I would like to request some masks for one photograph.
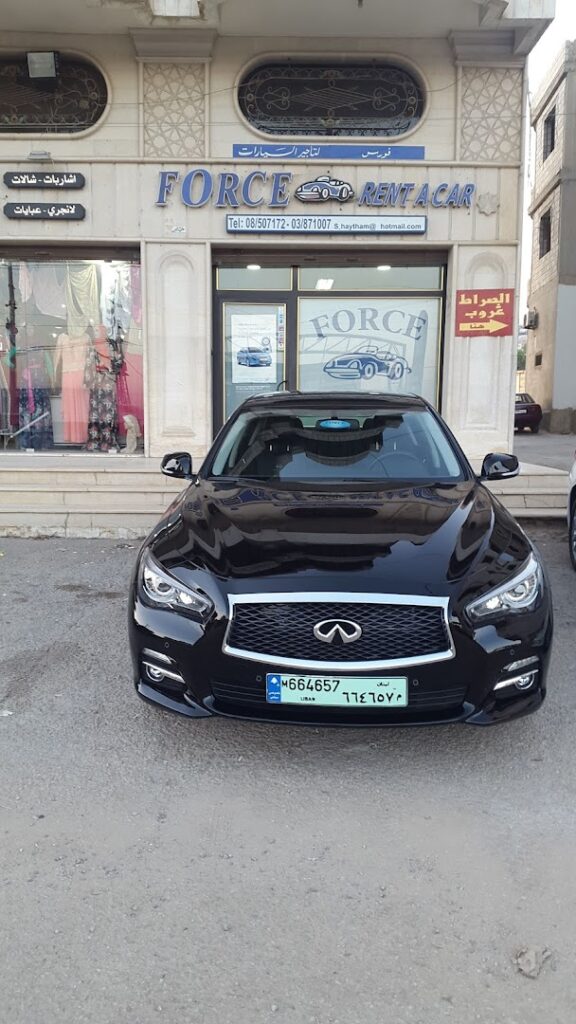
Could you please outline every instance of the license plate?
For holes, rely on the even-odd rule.
[[[516,411],[516,415],[522,415],[526,414],[527,410],[525,409],[517,409]]]
[[[310,705],[348,708],[353,707],[404,708],[408,706],[408,681],[406,677],[352,677],[332,676],[328,677],[279,674],[271,673],[266,675],[266,699],[268,703],[277,704]]]

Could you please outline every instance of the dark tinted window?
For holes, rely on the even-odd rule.
[[[106,83],[100,71],[88,61],[58,55],[56,77],[52,79],[30,78],[26,56],[0,58],[0,132],[11,133],[74,133],[82,131],[94,125],[103,115],[108,99]]]
[[[554,108],[546,118],[544,122],[543,153],[543,160],[545,161],[551,154],[554,151],[556,143],[556,108]]]
[[[261,65],[248,73],[239,86],[239,102],[242,112],[251,125],[264,132],[277,135],[375,136],[390,137],[402,135],[415,126],[422,116],[424,105],[423,88],[414,75],[400,66],[382,62],[373,61],[365,63],[283,62]]]
[[[539,225],[539,254],[541,258],[551,251],[551,213],[547,212],[541,217]]]
[[[285,409],[272,412],[245,412],[233,423],[223,439],[212,466],[212,476],[254,479],[265,481],[377,481],[398,480],[424,483],[461,480],[464,476],[463,470],[440,424],[428,410],[388,411],[379,415],[374,409],[342,408],[295,408],[293,412]]]

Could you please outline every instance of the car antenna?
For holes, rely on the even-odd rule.
[[[286,390],[287,380],[288,379],[284,379],[277,386],[275,391]]]

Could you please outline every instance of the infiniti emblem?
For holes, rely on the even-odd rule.
[[[315,625],[313,631],[316,638],[324,643],[337,644],[348,644],[357,641],[362,635],[362,628],[355,622],[348,620],[331,619],[320,622]]]

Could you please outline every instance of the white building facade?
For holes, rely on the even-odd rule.
[[[530,211],[534,223],[529,304],[534,326],[529,330],[526,365],[526,388],[543,408],[545,425],[553,432],[576,432],[576,245],[576,78],[576,42],[569,42],[563,48],[533,103],[531,119],[535,134],[535,168],[534,189]]]
[[[0,174],[3,210],[0,249],[0,302],[8,310],[0,354],[0,432],[7,460],[13,451],[80,452],[138,451],[152,457],[180,448],[202,457],[225,417],[248,395],[281,387],[328,391],[420,392],[440,409],[470,456],[511,448],[522,196],[526,56],[553,16],[554,0],[443,0],[425,5],[319,0],[315,3],[239,0],[198,4],[191,0],[91,1],[81,6],[60,0],[38,12],[31,0],[23,0],[9,12],[0,50]]]

